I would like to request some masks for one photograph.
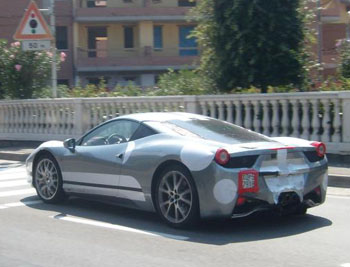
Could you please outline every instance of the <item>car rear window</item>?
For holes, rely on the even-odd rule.
[[[180,135],[184,136],[195,137],[224,143],[235,144],[241,143],[260,142],[272,142],[272,140],[265,136],[260,134],[230,123],[211,118],[205,118],[201,119],[195,118],[183,120],[172,120],[160,122],[147,122],[150,126],[161,132],[171,132]]]

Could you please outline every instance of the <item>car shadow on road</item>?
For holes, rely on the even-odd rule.
[[[155,213],[136,210],[78,198],[71,198],[63,204],[55,205],[45,203],[26,206],[39,210],[57,212],[58,217],[66,216],[89,220],[136,229],[151,233],[156,233],[166,238],[172,238],[168,236],[180,236],[187,237],[185,242],[192,242],[209,244],[214,245],[221,245],[279,238],[301,234],[332,225],[332,223],[329,219],[309,214],[302,216],[287,216],[281,217],[268,213],[264,213],[249,217],[231,220],[216,220],[204,221],[194,228],[186,230],[173,229],[162,222]],[[38,197],[29,197],[21,200],[23,202],[28,202]]]

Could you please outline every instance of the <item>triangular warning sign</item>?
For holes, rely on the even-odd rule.
[[[51,33],[47,24],[34,1],[31,1],[24,15],[16,32],[13,37],[16,40],[49,40],[53,39]]]

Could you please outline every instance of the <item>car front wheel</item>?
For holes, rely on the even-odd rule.
[[[64,198],[64,193],[62,187],[62,178],[60,169],[54,157],[48,154],[43,154],[45,155],[40,156],[37,161],[34,168],[33,176],[34,186],[36,190],[38,195],[44,202],[49,203],[56,203],[61,202]]]
[[[198,197],[195,185],[190,173],[187,169],[181,166],[173,166],[165,169],[161,174],[156,186],[156,195],[155,200],[158,213],[165,222],[170,225],[177,228],[182,228],[194,225],[198,220]]]

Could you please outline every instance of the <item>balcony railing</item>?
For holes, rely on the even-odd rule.
[[[155,48],[148,46],[140,48],[110,49],[90,49],[78,48],[78,71],[80,67],[95,67],[112,66],[116,67],[139,66],[173,66],[190,65],[195,64],[198,60],[198,48],[194,47]]]

